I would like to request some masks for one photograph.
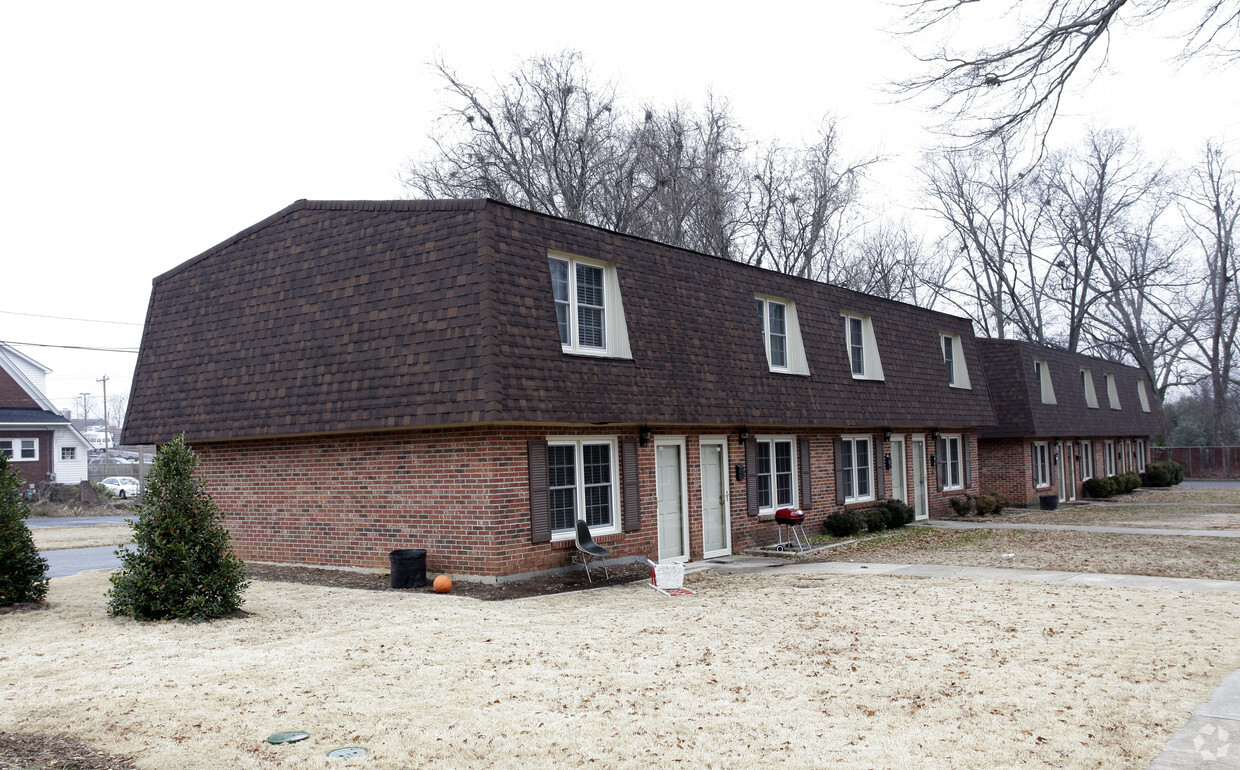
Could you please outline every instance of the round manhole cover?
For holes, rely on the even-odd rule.
[[[270,744],[276,744],[293,743],[307,739],[309,735],[308,733],[299,731],[291,731],[274,734],[270,736],[267,740]]]
[[[325,755],[329,758],[348,758],[360,756],[367,753],[369,749],[358,747],[345,747],[330,751]]]

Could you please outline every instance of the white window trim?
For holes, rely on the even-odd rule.
[[[632,355],[616,267],[612,263],[556,251],[548,251],[548,259],[568,262],[569,334],[570,344],[561,344],[563,353],[584,356],[631,359]],[[578,344],[578,325],[576,279],[576,263],[601,269],[603,273],[604,289],[604,348],[585,347]],[[554,312],[554,294],[552,302]]]
[[[1110,409],[1115,410],[1123,409],[1120,403],[1114,374],[1110,373],[1105,373],[1106,385]]]
[[[799,470],[798,443],[796,435],[759,435],[754,439],[759,443],[767,442],[771,444],[771,505],[767,507],[759,507],[759,516],[773,518],[776,511],[781,508],[788,507],[797,508],[799,504]],[[791,503],[780,504],[777,499],[774,443],[780,441],[789,442],[791,447]],[[753,470],[757,474],[758,468]]]
[[[764,303],[761,319],[763,345],[769,371],[774,373],[806,376],[811,375],[800,329],[795,302],[789,299],[770,295],[755,294],[755,299]],[[771,362],[769,335],[769,303],[782,304],[785,309],[785,333],[787,366],[777,368]]]
[[[1081,368],[1086,403],[1088,408],[1095,409],[1099,408],[1096,391],[1092,377],[1092,371],[1087,368]]]
[[[894,434],[890,440],[890,453],[893,459],[893,465],[891,475],[893,491],[892,497],[908,504],[908,488],[907,473],[909,464],[907,452],[908,443],[904,434]],[[898,455],[900,459],[900,465],[905,473],[895,474],[895,464],[894,460]],[[899,484],[899,494],[897,494],[897,480]],[[899,450],[896,449],[899,444]]]
[[[857,379],[881,381],[885,379],[872,322],[872,317],[855,313],[845,313],[841,314],[845,320],[844,326],[845,330],[844,338],[845,344],[846,364],[853,379]],[[851,326],[850,319],[857,319],[861,321],[862,333],[862,342],[863,370],[861,374],[854,373],[852,369],[852,351]]]
[[[1081,480],[1085,481],[1093,477],[1093,445],[1091,441],[1080,442],[1081,454]]]
[[[1038,460],[1037,466],[1038,476],[1035,480],[1035,489],[1047,488],[1051,486],[1050,475],[1050,466],[1051,462],[1049,446],[1048,442],[1033,442],[1035,455],[1040,454],[1040,456],[1033,459]],[[1040,453],[1037,451],[1041,449]]]
[[[950,341],[952,352],[952,373],[948,385],[953,388],[971,390],[971,383],[968,373],[967,364],[964,359],[962,340],[960,336],[946,332],[940,332],[940,344]]]
[[[1109,440],[1104,441],[1104,476],[1116,476],[1115,450],[1113,441]]]
[[[947,449],[947,455],[944,459],[946,469],[944,491],[950,491],[961,490],[965,488],[964,477],[963,438],[961,434],[944,434],[939,437],[944,441]],[[950,450],[955,441],[959,483],[954,485],[951,480],[951,455]]]
[[[1145,381],[1141,379],[1137,379],[1137,393],[1140,406],[1143,412],[1149,413],[1151,411],[1148,397],[1145,386]]]
[[[1039,382],[1041,402],[1045,404],[1057,404],[1057,402],[1051,378],[1049,372],[1048,361],[1041,359],[1035,359],[1035,366],[1039,373]]]
[[[1142,473],[1146,471],[1145,452],[1145,443],[1144,439],[1137,439],[1136,444],[1136,451],[1137,471]]]
[[[40,458],[40,443],[38,438],[22,437],[0,439],[0,442],[7,443],[11,448],[11,453],[9,457],[9,462],[37,462]],[[28,457],[24,458],[20,456],[22,452],[22,442],[33,442],[34,457]]]
[[[853,467],[844,471],[852,475],[852,487],[855,494],[851,497],[844,496],[845,504],[868,502],[876,500],[875,489],[875,470],[876,454],[874,450],[875,443],[874,436],[867,434],[840,435],[841,443],[852,442],[851,454],[853,458]],[[856,460],[857,455],[856,440],[864,440],[868,442],[867,458],[869,495],[864,496],[857,495],[858,483]]]
[[[618,448],[618,441],[616,436],[552,436],[547,438],[547,447],[575,445],[576,497],[576,513],[579,520],[585,517],[585,488],[584,481],[583,446],[593,444],[610,444],[609,454],[611,482],[611,510],[612,522],[610,526],[598,526],[589,528],[593,537],[621,533],[620,486]],[[552,529],[552,542],[570,540],[575,538],[574,530],[556,530]]]

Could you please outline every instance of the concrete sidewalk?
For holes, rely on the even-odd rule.
[[[1098,533],[1131,534],[1145,535],[1240,538],[1240,530],[1211,530],[1107,526],[1005,523],[981,521],[973,522],[941,521],[931,521],[916,522],[916,526],[925,526],[949,529],[1007,529],[1072,531]]]

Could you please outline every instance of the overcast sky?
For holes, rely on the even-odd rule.
[[[4,112],[0,162],[0,244],[6,291],[0,305],[0,341],[137,349],[153,278],[298,199],[391,199],[404,195],[397,176],[410,157],[422,156],[443,96],[426,63],[439,53],[470,82],[486,83],[530,55],[572,47],[585,52],[598,79],[617,79],[632,100],[699,102],[708,88],[731,102],[735,115],[754,137],[798,142],[811,136],[824,113],[838,116],[847,150],[892,156],[876,176],[873,193],[899,206],[916,205],[914,178],[919,154],[935,140],[922,129],[933,118],[916,105],[892,103],[884,84],[912,71],[913,62],[889,31],[897,12],[878,2],[703,4],[703,10],[663,1],[589,6],[579,3],[248,2],[242,3],[5,3],[0,10],[0,104]],[[1240,66],[1170,65],[1177,45],[1150,32],[1113,38],[1110,71],[1070,96],[1058,138],[1065,141],[1088,125],[1134,129],[1154,156],[1177,153],[1190,160],[1206,137],[1234,140],[1240,90]],[[109,393],[128,391],[137,355],[22,346],[18,349],[53,369],[47,393],[61,408],[71,408],[83,390],[102,396],[98,378],[109,375]]]

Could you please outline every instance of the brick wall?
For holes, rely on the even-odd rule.
[[[1105,441],[1113,441],[1116,448],[1116,473],[1137,469],[1131,452],[1137,449],[1137,437],[1109,437],[987,439],[980,441],[983,457],[981,465],[983,491],[998,491],[1008,496],[1014,505],[1039,506],[1039,496],[1053,494],[1062,500],[1083,498],[1082,463],[1079,443],[1089,443],[1092,447],[1092,467],[1089,476],[1105,475]],[[1032,453],[1031,446],[1036,441],[1048,443],[1050,486],[1035,487],[1033,479]],[[1055,458],[1057,442],[1062,442],[1063,450],[1056,465]],[[1060,467],[1064,467],[1065,479],[1062,491],[1060,483]],[[1139,437],[1145,441],[1147,463],[1150,443],[1148,437]],[[1071,454],[1071,465],[1066,465],[1064,455]],[[1127,453],[1121,458],[1121,446]]]
[[[0,439],[29,439],[34,438],[38,440],[38,459],[33,461],[17,459],[18,445],[14,445],[15,458],[11,458],[11,466],[17,469],[26,485],[37,484],[48,481],[50,473],[54,467],[52,454],[54,450],[53,431],[38,429],[40,430],[8,430],[0,431]]]
[[[0,407],[9,408],[25,408],[40,409],[40,405],[4,370],[0,369]]]
[[[199,472],[226,519],[238,555],[248,560],[343,567],[387,568],[389,551],[399,548],[426,548],[428,571],[490,579],[568,566],[575,551],[572,540],[535,544],[530,541],[527,441],[550,436],[635,436],[636,430],[611,428],[477,427],[421,431],[201,444],[194,447],[200,456]],[[715,428],[691,429],[653,426],[655,438],[674,436],[684,438],[691,560],[703,558],[700,440],[704,435],[726,439],[732,550],[776,542],[778,526],[773,520],[747,515],[747,481],[736,481],[734,469],[745,457],[734,433]],[[597,537],[617,557],[657,557],[655,441],[638,449],[642,523],[640,531]],[[806,525],[807,533],[822,532],[822,519],[836,510],[833,442],[835,431],[800,432],[810,438],[812,494]],[[947,511],[946,497],[977,490],[976,436],[968,432],[974,468],[967,490],[943,493],[934,488],[934,472],[927,472],[929,510],[933,516]],[[789,435],[787,429],[750,428],[751,435]],[[906,442],[908,489],[912,490],[911,442]],[[892,491],[890,472],[885,472],[884,497]],[[871,429],[876,441],[881,441],[881,429]]]

